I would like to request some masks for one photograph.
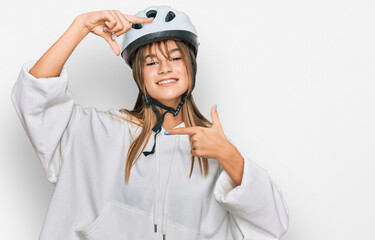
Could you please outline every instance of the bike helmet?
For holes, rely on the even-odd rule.
[[[141,17],[155,18],[151,23],[142,23],[132,24],[132,28],[125,33],[121,47],[121,55],[129,66],[132,67],[132,61],[136,51],[140,47],[149,43],[168,39],[175,40],[182,40],[189,44],[193,49],[196,56],[197,54],[199,44],[195,27],[191,23],[189,17],[184,13],[167,6],[153,6],[137,13],[136,16]]]
[[[132,69],[132,62],[138,48],[147,44],[164,40],[182,40],[192,49],[196,57],[197,55],[199,42],[195,28],[190,21],[189,17],[184,13],[176,10],[168,6],[151,6],[144,10],[137,13],[136,16],[141,17],[155,18],[151,23],[142,23],[132,24],[132,28],[125,33],[121,47],[121,56]],[[143,152],[145,156],[154,153],[156,140],[156,135],[161,131],[161,127],[164,120],[164,115],[169,112],[176,116],[179,112],[186,99],[191,96],[191,92],[187,95],[183,94],[181,97],[181,101],[176,110],[171,107],[165,106],[142,91],[138,85],[140,93],[142,94],[144,103],[152,106],[152,109],[156,115],[158,121],[152,130],[155,132],[154,139],[154,144],[152,150]],[[160,117],[155,105],[161,107],[167,111]],[[193,63],[193,77],[194,75],[192,90],[194,90],[196,70]]]

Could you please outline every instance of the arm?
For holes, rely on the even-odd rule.
[[[52,47],[47,50],[47,51],[30,70],[29,73],[36,78],[40,78],[57,77],[60,73],[65,63],[71,54],[84,37],[85,38],[91,31],[94,34],[104,38],[109,44],[118,56],[120,49],[115,40],[112,39],[112,31],[114,35],[119,36],[123,34],[131,28],[130,20],[133,23],[146,23],[154,20],[151,18],[134,16],[123,14],[117,10],[104,10],[102,11],[96,11],[82,14],[76,17],[71,25],[68,29],[58,40]],[[107,29],[107,33],[103,33],[103,29]]]
[[[59,40],[36,62],[36,60],[29,61],[22,66],[19,76],[12,89],[11,98],[14,107],[23,127],[27,134],[37,155],[41,162],[46,176],[50,182],[56,183],[64,154],[68,151],[71,141],[76,123],[79,119],[80,113],[73,103],[73,97],[68,87],[68,75],[66,70],[63,66],[68,57],[77,45],[87,33],[83,27],[80,17],[77,17],[69,28]]]
[[[51,46],[35,64],[28,72],[36,78],[58,77],[65,63],[71,54],[84,37],[89,33],[88,29],[84,25],[82,20],[81,16],[76,17],[71,25],[63,35]]]
[[[72,94],[68,88],[68,75],[64,65],[66,61],[75,48],[86,35],[91,32],[104,38],[118,55],[120,49],[115,40],[112,39],[112,33],[118,36],[124,33],[131,28],[130,23],[126,20],[124,16],[128,18],[134,23],[150,22],[154,19],[149,18],[124,15],[116,10],[105,10],[81,14],[76,18],[68,29],[48,51],[37,61],[33,60],[24,64],[14,85],[12,90],[11,97],[12,102],[18,116],[43,166],[46,176],[50,182],[56,183],[65,155],[70,149],[74,132],[83,110],[81,106],[73,103],[73,98]],[[114,14],[119,16],[121,22],[116,20]],[[107,32],[103,32],[104,28]]]
[[[236,185],[236,186],[241,185],[244,167],[244,159],[238,150],[237,150],[235,146],[228,141],[227,141],[220,147],[221,153],[217,159],[217,160],[231,178]]]
[[[218,159],[222,170],[217,180],[214,191],[215,198],[222,207],[229,211],[235,220],[245,239],[278,239],[285,234],[288,228],[289,214],[286,203],[279,188],[268,175],[267,171],[256,164],[248,158],[240,153],[230,142],[228,145],[223,145],[222,157]]]

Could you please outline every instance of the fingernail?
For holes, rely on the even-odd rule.
[[[113,36],[112,38],[114,41],[117,37],[118,36]]]
[[[109,32],[107,30],[103,29],[103,32]]]
[[[170,132],[166,131],[165,130],[164,135],[168,135],[169,133]]]
[[[217,110],[217,103],[215,106],[215,110]]]

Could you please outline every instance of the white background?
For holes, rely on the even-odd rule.
[[[235,144],[237,148],[259,165],[265,168],[281,189],[290,211],[290,221],[289,230],[281,239],[294,240],[371,239],[375,220],[375,151],[375,95],[374,44],[375,2],[362,0],[268,1],[191,1],[78,1],[25,0],[21,1],[2,1],[0,6],[2,27],[0,68],[1,72],[0,201],[0,239],[37,239],[39,235],[54,187],[46,178],[38,159],[17,116],[10,99],[11,89],[18,76],[21,67],[26,61],[39,58],[67,29],[77,15],[87,12],[109,9],[117,9],[126,14],[133,14],[151,5],[167,4],[188,14],[197,29],[201,44],[199,49],[197,82],[193,93],[196,102],[202,113],[210,120],[210,106],[218,103],[218,114],[225,133]],[[69,79],[69,86],[75,98],[75,102],[87,107],[94,106],[101,110],[112,108],[133,108],[138,90],[132,78],[131,71],[120,56],[116,56],[106,41],[91,32],[78,46],[66,63]]]

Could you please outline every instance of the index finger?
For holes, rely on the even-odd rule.
[[[168,131],[170,133],[165,135],[183,134],[187,134],[191,135],[196,133],[198,132],[198,128],[196,127],[183,127],[179,128],[171,129]]]
[[[128,15],[124,14],[122,15],[127,19],[129,23],[147,23],[153,21],[153,18],[144,17],[140,17],[132,15]]]

